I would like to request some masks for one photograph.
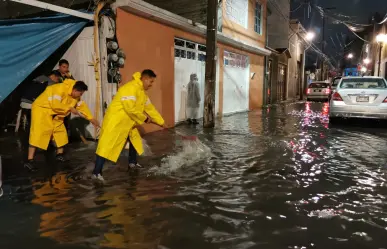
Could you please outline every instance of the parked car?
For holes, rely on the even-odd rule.
[[[334,122],[341,118],[360,118],[383,119],[387,119],[387,83],[385,79],[381,77],[366,76],[364,77],[343,77],[339,83],[335,91],[332,95],[330,102],[330,109],[329,114],[330,122]]]
[[[331,92],[330,83],[324,82],[312,82],[307,89],[306,95],[307,97],[307,101],[314,100],[328,100]]]

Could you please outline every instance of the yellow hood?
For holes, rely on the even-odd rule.
[[[68,89],[68,95],[71,95],[73,88],[76,82],[75,80],[71,79],[65,79],[63,82],[63,84],[67,85]]]
[[[137,72],[132,75],[133,79],[141,88],[142,90],[143,88],[143,82],[141,80],[141,73],[139,72]]]

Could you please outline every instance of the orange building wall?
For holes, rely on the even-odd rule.
[[[127,56],[124,67],[121,71],[123,82],[130,81],[134,72],[141,71],[148,68],[154,70],[158,77],[156,82],[148,94],[152,102],[163,116],[168,126],[174,126],[174,38],[177,37],[193,41],[199,43],[205,44],[205,38],[146,19],[124,11],[125,10],[117,9],[117,36],[120,47],[123,48]],[[250,73],[256,72],[254,79],[250,79],[250,98],[249,108],[254,109],[262,107],[263,69],[263,56],[247,53],[241,50],[228,46],[222,44],[218,44],[219,50],[219,88],[216,90],[219,95],[219,113],[222,113],[223,107],[223,49],[240,54],[248,55],[250,59]],[[150,132],[160,130],[156,125],[144,125],[144,132]]]
[[[267,7],[266,9],[267,0],[254,0],[249,0],[248,11],[248,28],[246,29],[238,24],[228,19],[226,13],[226,0],[223,0],[223,13],[222,17],[223,21],[222,26],[222,32],[227,35],[233,37],[234,39],[247,42],[249,44],[261,47],[265,47],[266,39],[265,40],[266,34],[266,23]],[[258,33],[254,31],[255,9],[255,5],[256,1],[259,1],[262,5],[262,9],[263,13],[262,18],[263,18],[262,25],[262,34],[258,34]]]
[[[169,27],[128,13],[118,8],[117,13],[117,36],[120,48],[123,48],[127,56],[125,67],[121,70],[123,82],[131,81],[133,73],[145,69],[150,69],[154,70],[157,76],[157,80],[152,89],[149,90],[148,94],[152,102],[165,119],[168,126],[174,126],[174,104],[172,100],[174,99],[174,29]],[[144,125],[147,132],[158,130],[159,128],[154,125]]]

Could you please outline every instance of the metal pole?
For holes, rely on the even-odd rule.
[[[381,70],[381,57],[383,45],[383,43],[380,43],[379,54],[378,70],[378,76],[380,76]]]
[[[324,54],[325,46],[325,13],[323,14],[323,18],[322,33],[323,33],[322,36],[323,36],[322,41],[322,54]],[[321,61],[321,80],[324,80],[324,61],[325,63],[324,57]]]
[[[206,52],[205,80],[204,112],[203,127],[206,128],[213,128],[215,125],[215,104],[216,82],[216,62],[217,32],[217,14],[218,0],[208,0],[207,19],[207,29]]]
[[[308,47],[304,49],[302,61],[301,76],[301,81],[300,88],[301,86],[300,93],[300,100],[303,100],[304,96],[304,92],[307,87],[307,85],[305,79],[305,67],[306,61],[305,63],[306,57],[306,52],[311,46],[310,44]]]

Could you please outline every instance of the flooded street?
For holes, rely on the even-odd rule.
[[[64,165],[55,165],[41,153],[38,158],[40,171],[32,174],[23,170],[17,141],[10,138],[2,138],[0,152],[3,159],[3,195],[0,199],[0,248],[9,249],[20,248],[81,249],[86,248],[179,249],[309,248],[387,248],[386,238],[387,230],[386,180],[387,176],[387,127],[381,123],[370,121],[356,123],[352,122],[333,127],[328,124],[328,105],[324,103],[300,103],[274,106],[256,112],[244,113],[226,117],[217,123],[217,128],[210,131],[184,126],[177,128],[178,134],[171,130],[144,136],[154,155],[142,157],[140,163],[147,168],[137,172],[127,172],[127,159],[124,154],[116,165],[108,164],[104,176],[107,181],[104,186],[95,185],[89,180],[94,159],[95,145],[70,145],[67,155],[72,161]],[[183,161],[178,156],[181,149],[181,139],[179,134],[198,135],[201,142],[212,151],[207,154],[198,154]]]

